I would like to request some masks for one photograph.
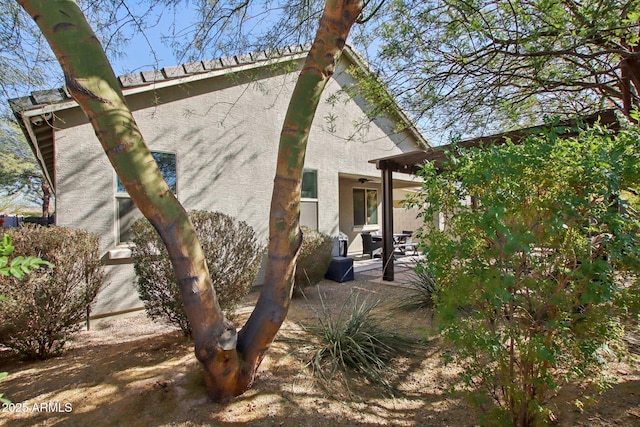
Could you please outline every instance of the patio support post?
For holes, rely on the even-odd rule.
[[[391,168],[384,166],[382,169],[382,182],[383,204],[383,280],[388,281],[394,281],[394,263],[393,254],[394,250],[393,243],[393,184],[392,177],[393,173]]]

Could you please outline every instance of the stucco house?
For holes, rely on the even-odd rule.
[[[268,219],[279,135],[292,89],[306,54],[306,46],[294,46],[283,49],[246,54],[121,76],[120,80],[126,99],[147,142],[169,182],[186,209],[217,210],[249,223],[266,243]],[[77,104],[64,89],[34,92],[30,96],[9,100],[55,195],[56,225],[89,230],[101,235],[101,249],[107,270],[107,283],[99,295],[93,313],[97,316],[128,311],[142,306],[134,286],[134,275],[128,247],[130,223],[139,213],[121,186],[88,121]],[[353,84],[354,78],[348,71],[349,67],[367,67],[357,54],[347,46],[327,87],[315,118],[309,140],[303,183],[301,223],[333,236],[344,233],[349,239],[348,252],[356,254],[362,251],[360,233],[364,231],[381,232],[381,173],[369,160],[424,149],[428,143],[399,110],[394,117],[378,117],[371,121],[366,119],[368,104],[363,98],[347,96],[343,91]],[[398,230],[418,228],[415,214],[397,207],[395,218]],[[394,181],[394,188],[417,186],[411,177],[405,175]]]

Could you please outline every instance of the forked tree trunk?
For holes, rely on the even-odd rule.
[[[88,117],[103,148],[121,181],[137,207],[158,231],[169,253],[186,313],[192,327],[196,358],[203,364],[208,394],[214,401],[221,401],[243,393],[253,382],[257,368],[286,316],[291,296],[296,255],[301,243],[301,235],[298,227],[300,187],[306,144],[312,120],[324,86],[332,74],[350,29],[360,14],[363,1],[328,0],[317,35],[294,90],[281,135],[270,217],[269,256],[265,285],[252,315],[237,338],[235,327],[225,317],[220,309],[196,233],[185,211],[164,180],[127,106],[117,79],[98,40],[75,2],[70,0],[16,0],[31,15],[47,39],[63,69],[68,90]]]

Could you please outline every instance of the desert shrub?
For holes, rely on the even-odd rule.
[[[348,390],[354,374],[365,377],[372,385],[383,387],[386,391],[393,391],[388,379],[392,372],[392,361],[416,348],[416,341],[398,333],[395,328],[386,326],[387,317],[375,311],[381,301],[360,300],[359,295],[355,294],[343,306],[337,314],[333,314],[323,303],[321,312],[318,317],[318,323],[305,327],[317,340],[311,346],[311,356],[308,363],[314,374],[323,384],[328,385],[336,378],[341,378]]]
[[[221,308],[228,313],[234,310],[239,302],[247,295],[257,275],[264,250],[257,240],[254,230],[244,222],[235,222],[230,216],[217,212],[191,211],[188,215],[194,226],[206,258],[210,274]],[[183,307],[172,267],[165,247],[156,231],[144,217],[133,223],[132,229],[134,245],[132,251],[139,295],[144,304],[148,316],[153,319],[161,319],[180,328],[185,335],[190,335],[191,329]]]
[[[28,257],[33,254],[54,265],[50,268],[44,267],[31,272],[21,278],[0,276],[0,283],[5,300],[0,302],[0,343],[32,358],[43,359],[60,353],[65,343],[81,326],[81,321],[85,319],[104,279],[104,272],[100,260],[98,236],[85,231],[58,227],[47,228],[34,226],[7,230],[7,234],[12,238],[15,257]]]
[[[332,258],[333,240],[331,237],[316,230],[306,227],[302,227],[303,237],[303,242],[298,256],[295,277],[295,286],[302,287],[316,284],[324,278]]]
[[[547,424],[554,416],[546,402],[559,385],[567,381],[584,379],[601,384],[604,358],[623,334],[623,317],[637,297],[637,278],[640,271],[638,219],[630,210],[620,209],[619,195],[624,188],[637,188],[640,170],[637,154],[640,149],[640,136],[637,129],[622,130],[618,134],[596,127],[567,138],[553,132],[529,137],[520,145],[510,144],[461,152],[440,174],[432,164],[422,169],[423,189],[412,201],[426,221],[421,233],[431,243],[424,262],[437,283],[436,310],[440,324],[455,350],[455,361],[464,366],[462,381],[472,390],[471,401],[485,409],[485,424],[526,426]],[[432,218],[441,212],[447,219],[442,228],[432,222]]]
[[[411,291],[407,296],[400,299],[398,303],[398,308],[405,310],[421,309],[433,306],[434,298],[437,291],[436,283],[432,274],[423,264],[417,264],[409,278],[408,286]]]
[[[15,256],[11,259],[8,257],[13,254],[15,248],[13,247],[11,236],[7,234],[3,234],[3,239],[0,243],[0,275],[7,277],[22,278],[33,270],[43,266],[53,267],[53,265],[39,258],[32,256]],[[4,295],[0,295],[0,300],[4,299]]]

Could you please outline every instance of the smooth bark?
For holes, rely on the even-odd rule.
[[[257,368],[278,331],[287,313],[291,296],[296,255],[302,240],[299,225],[299,198],[306,146],[312,121],[322,92],[334,69],[351,27],[356,21],[362,9],[362,1],[327,1],[318,32],[295,87],[281,135],[270,217],[270,238],[266,282],[255,309],[247,323],[237,337],[235,326],[228,321],[220,309],[199,242],[185,211],[164,180],[128,108],[117,79],[98,40],[75,2],[68,0],[17,0],[36,22],[51,46],[64,72],[67,88],[89,119],[102,146],[122,183],[138,208],[158,231],[167,247],[176,276],[185,310],[192,326],[196,357],[203,365],[208,394],[214,401],[222,401],[243,393],[253,382]]]
[[[196,356],[205,366],[206,378],[216,378],[207,382],[234,382],[237,375],[237,355],[235,351],[235,329],[225,318],[219,306],[198,239],[185,211],[164,180],[150,152],[126,103],[118,81],[98,40],[75,2],[67,0],[18,0],[19,4],[32,16],[51,46],[63,70],[67,88],[89,119],[102,146],[117,174],[137,207],[158,231],[167,247],[174,269],[185,309],[192,326]],[[214,399],[219,397],[212,393]]]

